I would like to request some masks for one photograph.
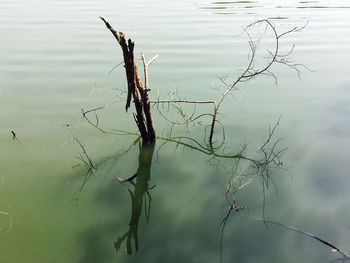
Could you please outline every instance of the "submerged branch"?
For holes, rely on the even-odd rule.
[[[309,237],[320,242],[321,243],[331,248],[332,250],[332,252],[336,252],[340,253],[343,257],[343,258],[339,259],[343,261],[348,260],[350,260],[350,255],[349,255],[341,249],[332,243],[329,242],[315,235],[297,228],[284,224],[280,223],[275,221],[258,218],[254,218],[255,220],[262,221],[266,224],[269,224],[276,225],[283,228],[296,232]],[[339,260],[338,258],[337,262]]]
[[[229,208],[225,216],[222,221],[220,228],[220,262],[222,263],[223,261],[223,241],[224,231],[228,220],[232,212],[236,212],[237,213],[241,211],[246,209],[246,207],[241,207],[236,205],[236,200],[232,200],[229,206]]]
[[[0,215],[4,215],[4,216],[8,217],[9,221],[9,225],[7,229],[7,233],[8,231],[9,233],[12,228],[13,224],[13,220],[11,214],[7,212],[1,211],[0,210]],[[0,230],[1,231],[2,231],[1,227]]]

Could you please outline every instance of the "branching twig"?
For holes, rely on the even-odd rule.
[[[220,262],[222,263],[223,261],[223,241],[224,231],[228,220],[232,212],[236,212],[237,213],[241,211],[246,209],[246,207],[241,207],[236,205],[236,200],[232,200],[229,205],[229,208],[225,216],[222,221],[220,228]]]

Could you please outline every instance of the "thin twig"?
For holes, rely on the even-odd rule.
[[[316,240],[332,249],[332,252],[336,252],[340,253],[343,257],[343,259],[350,260],[350,255],[349,255],[341,249],[332,243],[325,240],[315,235],[297,228],[284,224],[280,223],[275,221],[258,218],[254,218],[255,220],[262,221],[266,224],[270,224],[279,226],[286,229],[291,230],[298,233],[302,234]]]

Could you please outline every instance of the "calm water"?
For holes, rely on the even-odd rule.
[[[240,69],[246,65],[249,48],[246,37],[239,35],[244,26],[258,19],[271,17],[280,31],[309,23],[303,31],[288,36],[282,41],[285,47],[296,44],[292,60],[308,66],[312,71],[303,70],[301,79],[290,69],[279,65],[274,68],[279,81],[277,87],[271,78],[261,77],[240,86],[240,90],[227,100],[222,109],[228,146],[236,147],[246,142],[251,156],[266,136],[269,124],[273,125],[281,114],[281,123],[276,134],[288,150],[283,160],[288,171],[279,170],[273,175],[277,188],[277,195],[270,188],[266,201],[266,218],[299,228],[323,238],[350,252],[350,194],[349,190],[350,77],[348,73],[350,55],[350,3],[346,1],[234,1],[230,2],[190,1],[78,1],[2,0],[0,4],[0,120],[0,211],[11,215],[13,225],[9,232],[9,216],[0,213],[0,246],[1,262],[220,262],[220,223],[227,210],[224,194],[229,175],[222,169],[207,163],[209,157],[190,150],[176,149],[170,144],[154,154],[151,171],[150,192],[152,207],[148,223],[143,210],[138,227],[139,251],[127,256],[125,242],[117,254],[113,244],[129,230],[131,203],[128,188],[119,184],[115,178],[125,178],[135,173],[138,165],[138,148],[134,146],[128,154],[110,161],[93,175],[80,195],[77,203],[73,200],[85,174],[84,167],[71,168],[78,164],[79,146],[72,142],[66,123],[84,144],[95,163],[112,156],[133,141],[134,137],[103,135],[86,123],[81,116],[81,107],[85,109],[107,105],[99,117],[102,127],[135,131],[130,114],[125,115],[123,103],[117,103],[116,88],[125,89],[125,78],[122,66],[108,73],[122,58],[121,51],[98,17],[102,15],[135,41],[137,53],[144,52],[149,59],[159,53],[159,57],[150,69],[151,93],[154,97],[159,92],[163,97],[176,88],[183,98],[213,99],[219,97],[216,87],[222,88],[216,76],[228,76],[234,79]],[[251,184],[237,193],[235,197],[240,205],[248,206],[249,210],[231,216],[225,229],[223,257],[224,262],[328,262],[338,257],[327,246],[295,232],[272,225],[268,227],[252,218],[262,216],[262,187],[257,177]],[[158,135],[165,128],[165,122],[156,114]],[[203,127],[190,128],[192,136],[200,136]],[[11,130],[15,131],[20,141],[12,139]]]

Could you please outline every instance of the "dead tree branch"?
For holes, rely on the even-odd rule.
[[[125,36],[123,32],[119,32],[112,27],[102,16],[100,18],[113,35],[121,47],[123,52],[124,64],[128,86],[127,98],[125,107],[126,111],[130,108],[131,101],[132,99],[135,107],[136,113],[133,114],[134,118],[143,140],[146,143],[154,143],[156,138],[153,123],[151,112],[150,101],[148,95],[149,88],[148,87],[148,79],[147,72],[148,66],[155,58],[150,61],[151,62],[146,63],[143,56],[144,69],[146,85],[144,86],[141,81],[138,70],[137,64],[134,57],[134,42],[131,41],[131,39],[126,40]]]

